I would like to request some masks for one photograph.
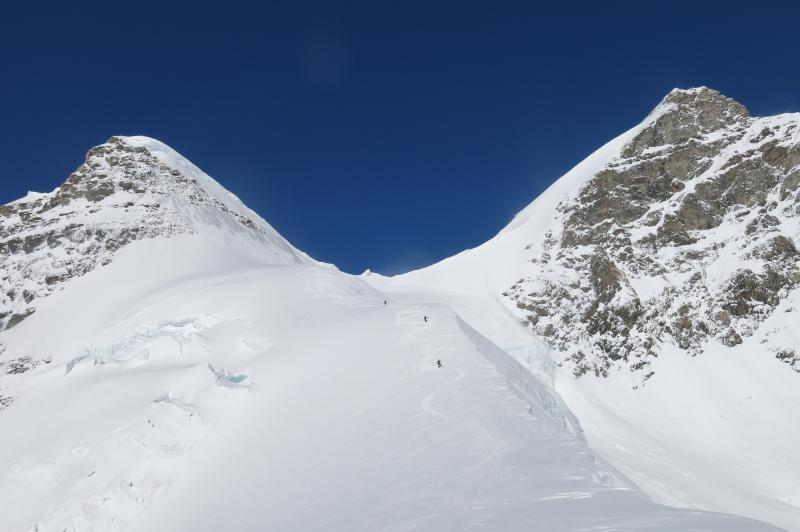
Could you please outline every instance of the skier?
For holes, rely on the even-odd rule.
[[[437,362],[437,367],[440,368],[443,366],[441,359],[438,359]]]
[[[424,316],[424,322],[427,323],[428,319],[428,317],[426,316]]]
[[[384,305],[386,308],[387,304],[387,300],[384,300]]]

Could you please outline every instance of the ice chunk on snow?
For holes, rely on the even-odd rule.
[[[233,374],[224,368],[215,368],[210,362],[208,365],[209,370],[214,374],[218,385],[230,387],[246,387],[250,385],[242,383],[248,378],[248,374]]]

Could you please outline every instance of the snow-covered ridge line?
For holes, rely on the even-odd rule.
[[[800,278],[796,248],[800,173],[800,117],[797,113],[754,119],[743,105],[706,87],[672,90],[640,124],[603,146],[554,183],[487,243],[404,276],[415,283],[437,285],[444,290],[504,294],[516,315],[565,356],[579,375],[588,372],[605,375],[618,359],[647,376],[660,342],[673,342],[693,353],[702,351],[702,343],[710,337],[730,346],[742,342],[783,296],[777,293],[795,286]],[[706,282],[691,292],[703,296],[685,307],[669,302],[698,271]],[[736,233],[750,235],[748,244],[736,256],[741,269],[732,268],[729,253],[720,251]],[[756,284],[758,293],[751,295],[738,289],[745,284]],[[776,348],[783,361],[800,359],[785,356],[787,345]],[[678,325],[663,320],[664,310]],[[603,271],[611,272],[606,280],[596,276]]]
[[[166,166],[175,170],[197,182],[207,194],[238,214],[245,217],[274,232],[273,228],[259,215],[244,205],[238,197],[226,189],[215,180],[179,153],[167,145],[155,139],[144,136],[115,136],[114,138],[119,139],[123,142],[132,146],[144,148]]]
[[[265,221],[210,177],[175,151],[158,141],[144,137],[111,137],[107,142],[89,150],[84,163],[59,187],[49,194],[30,193],[25,197],[0,208],[0,328],[16,326],[36,310],[38,300],[62,288],[66,282],[111,262],[118,250],[137,240],[155,238],[170,238],[176,235],[194,235],[217,247],[220,252],[245,256],[258,263],[281,264],[314,263],[313,259],[293,247]]]
[[[532,371],[540,371],[543,341],[554,364],[555,386],[581,422],[591,446],[658,501],[669,504],[743,514],[800,531],[800,507],[796,504],[799,479],[796,452],[800,434],[795,425],[781,421],[800,417],[800,339],[796,331],[800,289],[800,112],[754,118],[741,104],[707,87],[671,90],[639,125],[606,144],[554,183],[488,242],[425,268],[388,279],[371,273],[365,279],[387,290],[433,298],[469,315],[469,324]],[[525,344],[521,331],[528,337],[529,350],[508,348]]]

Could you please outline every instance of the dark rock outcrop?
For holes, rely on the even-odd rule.
[[[708,341],[734,347],[750,336],[800,282],[800,262],[794,230],[800,214],[800,115],[754,119],[742,105],[710,89],[673,90],[659,105],[614,160],[586,180],[571,200],[559,204],[556,228],[533,261],[543,272],[522,280],[507,291],[532,328],[554,348],[565,353],[565,362],[575,367],[575,374],[606,375],[613,367],[626,367],[649,374],[648,360],[658,355],[659,345],[669,342],[693,355],[699,355]],[[545,272],[564,272],[556,277]]]

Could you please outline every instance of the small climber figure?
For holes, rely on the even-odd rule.
[[[386,301],[388,300],[384,300],[384,306],[386,307],[388,302]]]
[[[424,322],[427,323],[428,319],[428,318],[425,314],[424,318]]]
[[[441,359],[438,359],[437,362],[437,367],[440,368],[443,366]]]

